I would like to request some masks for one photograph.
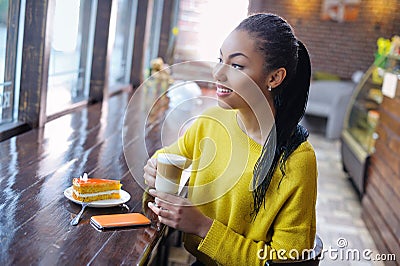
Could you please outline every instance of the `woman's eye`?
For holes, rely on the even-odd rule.
[[[235,69],[243,69],[244,67],[243,66],[238,64],[232,63],[231,66]],[[223,62],[222,58],[217,58],[218,62],[219,63],[223,63]]]
[[[238,64],[232,64],[232,67],[236,69],[243,69],[243,66]]]

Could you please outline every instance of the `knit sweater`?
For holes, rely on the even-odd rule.
[[[254,166],[261,153],[262,146],[247,136],[238,125],[235,110],[225,110],[219,107],[213,107],[200,116],[178,141],[165,149],[169,152],[180,154],[192,160],[192,171],[189,183],[189,190],[188,197],[205,215],[213,219],[212,226],[204,239],[190,234],[184,234],[185,248],[206,265],[264,265],[266,260],[276,259],[278,254],[289,257],[313,247],[316,230],[316,220],[315,213],[317,181],[317,171],[315,153],[310,143],[306,140],[290,155],[285,164],[285,175],[282,179],[282,171],[277,166],[265,197],[265,207],[261,208],[253,222],[251,215],[253,204],[253,199],[250,187]]]

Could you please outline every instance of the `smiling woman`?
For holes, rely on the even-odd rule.
[[[281,17],[271,14],[256,14],[245,19],[230,33],[221,46],[219,62],[213,72],[217,87],[219,106],[211,108],[200,116],[177,142],[162,149],[168,152],[182,155],[193,162],[189,185],[188,199],[154,190],[157,154],[150,159],[144,169],[144,179],[156,204],[148,203],[149,208],[157,215],[160,222],[184,232],[185,247],[197,258],[196,265],[265,265],[266,261],[288,258],[290,254],[275,251],[307,250],[312,249],[316,232],[315,206],[316,202],[317,170],[314,151],[307,139],[308,131],[298,124],[304,114],[310,82],[311,68],[307,49],[295,36],[290,25]],[[266,246],[266,257],[257,257],[257,252]]]
[[[229,106],[234,109],[249,108],[248,104],[255,106],[260,104],[255,102],[249,103],[249,100],[253,98],[249,93],[253,93],[265,92],[270,88],[278,86],[282,82],[286,75],[286,69],[280,68],[275,71],[267,74],[264,69],[264,58],[260,56],[259,51],[255,50],[256,42],[251,37],[248,32],[236,30],[232,32],[225,40],[220,50],[220,55],[219,62],[227,66],[218,66],[214,69],[214,76],[217,81],[217,94],[221,102]],[[272,93],[262,93],[260,96],[268,101],[264,103],[264,108],[270,107],[274,113]],[[245,131],[251,131],[260,132],[256,120],[255,128],[249,127]],[[238,115],[241,121],[247,120],[251,117],[243,117],[243,114],[248,112],[239,112]],[[239,71],[246,75],[238,75],[237,72],[229,71],[228,65],[233,69],[241,70]],[[260,135],[256,138],[258,143],[264,143]],[[241,99],[237,99],[234,95],[238,95]],[[249,86],[256,88],[249,89]],[[250,79],[253,84],[249,84]],[[227,88],[234,89],[231,91]]]

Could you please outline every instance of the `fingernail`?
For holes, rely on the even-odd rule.
[[[149,189],[149,193],[151,194],[155,194],[156,192],[156,190],[154,189]]]
[[[154,204],[152,202],[148,202],[148,207],[152,206]]]

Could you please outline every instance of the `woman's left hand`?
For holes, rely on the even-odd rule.
[[[192,205],[188,199],[151,189],[150,188],[149,193],[154,196],[156,205],[150,201],[147,206],[157,215],[160,222],[166,225],[184,232],[194,234],[204,238],[212,225],[213,220],[202,213],[196,206]]]

